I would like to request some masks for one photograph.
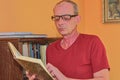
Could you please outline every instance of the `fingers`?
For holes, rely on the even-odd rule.
[[[26,76],[27,76],[29,80],[35,80],[36,76],[36,74],[33,74],[33,75],[29,73],[31,72],[27,71],[26,72]]]
[[[54,68],[52,64],[48,63],[46,67],[51,74],[53,74]]]
[[[49,62],[46,67],[47,67],[48,70],[54,79],[55,80],[56,80],[55,70],[57,69],[51,64]]]
[[[48,63],[46,67],[47,67],[48,71],[50,72],[54,79],[55,78],[57,80],[66,80],[67,78],[59,69],[52,65],[53,64]]]
[[[26,71],[26,76],[29,78],[31,76],[29,72],[30,71]]]
[[[29,80],[33,80],[37,77],[36,76],[35,74],[31,76]]]

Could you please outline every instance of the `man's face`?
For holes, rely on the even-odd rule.
[[[54,12],[54,18],[55,24],[57,28],[59,33],[63,36],[69,35],[70,34],[75,31],[76,31],[76,27],[79,21],[78,20],[78,16],[74,14],[74,10],[72,4],[64,2],[60,4],[55,7]]]

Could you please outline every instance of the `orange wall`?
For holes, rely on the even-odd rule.
[[[120,23],[109,23],[103,24],[102,21],[102,0],[85,0],[84,6],[85,20],[85,33],[96,34],[100,37],[105,45],[105,47],[106,47],[109,60],[111,68],[110,73],[110,75],[111,79],[109,80],[120,80],[120,61],[119,63],[120,59],[120,34],[119,36],[120,32]]]
[[[42,33],[46,33],[49,36],[55,36],[53,37],[59,36],[59,35],[56,30],[54,23],[50,18],[53,14],[52,11],[53,6],[54,8],[55,3],[59,1],[60,0],[0,0],[0,32],[19,32],[17,31],[24,32]],[[120,60],[119,56],[120,56],[119,52],[120,44],[120,35],[119,37],[120,31],[120,24],[112,24],[114,23],[108,24],[110,23],[103,24],[102,21],[102,0],[73,0],[77,2],[80,7],[81,22],[78,28],[80,32],[94,34],[98,35],[101,39],[105,45],[107,52],[111,68],[110,74],[111,80],[120,80],[120,75],[119,77],[120,68],[119,70],[120,64]]]
[[[56,3],[57,2],[61,0],[0,0],[0,32],[17,32],[15,31],[26,32],[41,33],[45,33],[49,35],[47,36],[59,36],[59,35],[56,30],[55,26],[52,20],[51,19],[52,14],[53,16],[53,11],[52,11],[54,6]],[[82,4],[83,2],[78,0],[74,0],[78,3],[80,2],[81,7],[84,4]],[[82,15],[83,15],[82,11],[83,9],[81,8],[80,10]],[[83,23],[82,21],[80,25],[83,25]],[[81,28],[81,29],[85,29],[83,28],[85,27]]]
[[[41,33],[45,33],[51,36],[53,35],[57,36],[56,35],[55,27],[52,27],[52,22],[50,18],[50,17],[52,14],[52,9],[53,5],[55,2],[56,1],[47,0],[47,2],[46,4],[46,0],[0,0],[0,28],[1,26],[0,30],[1,32],[5,32],[10,31],[8,32],[14,31],[12,32],[17,31],[26,32]],[[48,4],[49,3],[51,4]]]

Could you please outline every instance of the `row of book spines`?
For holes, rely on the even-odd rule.
[[[40,59],[42,60],[45,65],[46,61],[46,53],[47,43],[46,45],[42,45],[38,43],[34,43],[27,42],[23,43],[22,47],[23,49],[23,56],[27,56]]]
[[[41,59],[40,50],[40,44],[36,43],[32,44],[30,42],[30,48],[29,46],[30,50],[30,55],[28,56],[35,58]]]

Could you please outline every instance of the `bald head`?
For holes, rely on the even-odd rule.
[[[77,15],[78,15],[79,11],[78,13],[78,7],[76,3],[70,0],[63,0],[59,2],[58,2],[54,8],[53,11],[55,11],[56,7],[63,6],[64,4],[68,4],[72,6],[74,14]]]

